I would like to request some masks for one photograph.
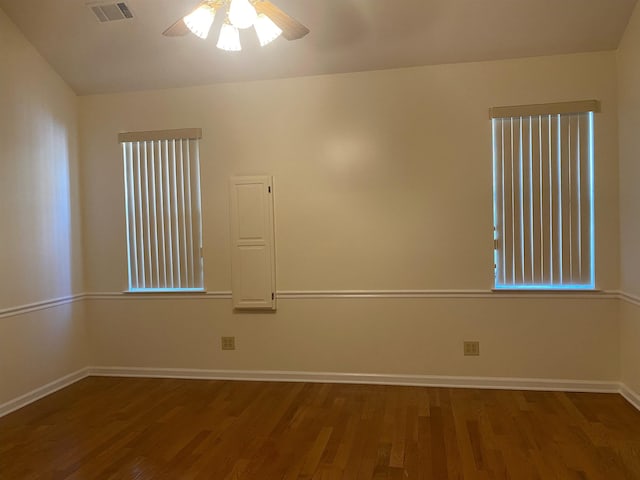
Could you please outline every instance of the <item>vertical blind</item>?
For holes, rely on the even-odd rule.
[[[594,245],[593,111],[570,113],[557,113],[537,114],[541,106],[517,116],[496,116],[492,119],[494,179],[495,288],[546,288],[550,289],[595,288]]]
[[[130,291],[177,290],[199,290],[203,288],[203,277],[201,209],[199,151],[199,129],[174,131],[129,133],[120,135],[123,156],[129,287]]]

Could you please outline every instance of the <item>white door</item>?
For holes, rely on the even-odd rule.
[[[230,189],[232,257],[232,295],[234,308],[245,309],[275,309],[275,260],[274,237],[273,194],[272,176],[248,176],[246,177],[231,177],[230,182]]]

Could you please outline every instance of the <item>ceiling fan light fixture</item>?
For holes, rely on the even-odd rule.
[[[215,17],[215,10],[208,5],[203,4],[190,14],[184,17],[184,22],[191,32],[202,39],[206,39],[208,35]]]
[[[263,47],[270,43],[276,39],[282,34],[282,30],[268,17],[262,13],[257,16],[254,26],[260,45]]]
[[[240,40],[239,31],[235,26],[228,23],[224,23],[221,28],[219,38],[217,44],[217,48],[228,51],[242,51]]]
[[[228,12],[228,19],[233,26],[239,29],[245,29],[251,27],[255,22],[258,16],[256,10],[248,0],[231,0]]]

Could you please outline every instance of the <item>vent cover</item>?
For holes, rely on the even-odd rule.
[[[92,3],[86,5],[91,9],[98,21],[102,23],[133,18],[133,15],[130,9],[125,2],[118,2],[114,3],[102,3],[98,4]]]

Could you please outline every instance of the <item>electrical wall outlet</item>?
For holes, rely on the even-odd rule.
[[[477,341],[464,341],[463,347],[464,355],[467,356],[479,356],[480,354],[479,346],[479,342]]]
[[[222,350],[235,350],[235,337],[233,336],[228,337],[224,336],[222,337],[221,338],[221,346]]]

